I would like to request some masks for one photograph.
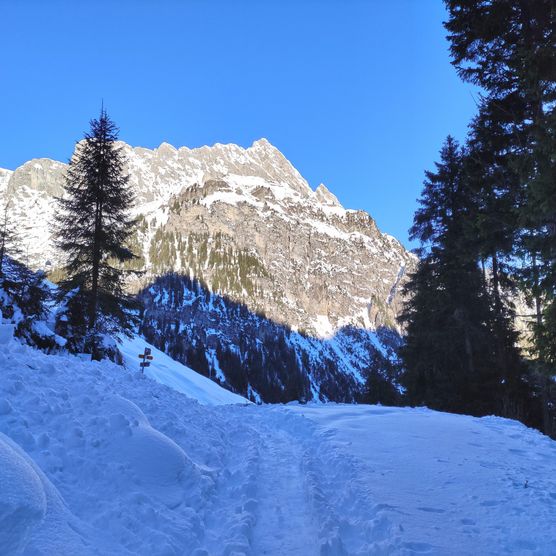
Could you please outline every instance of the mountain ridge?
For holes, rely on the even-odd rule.
[[[133,212],[139,223],[130,244],[139,257],[131,267],[144,273],[128,287],[135,292],[143,291],[166,274],[183,275],[182,285],[171,287],[185,289],[192,279],[200,281],[211,295],[222,296],[267,320],[259,323],[268,333],[282,335],[270,322],[291,332],[326,340],[342,330],[360,329],[364,337],[357,340],[358,350],[372,350],[371,355],[360,358],[370,368],[383,355],[371,346],[383,341],[374,332],[388,328],[400,333],[396,318],[403,302],[402,285],[418,260],[396,239],[380,232],[373,218],[366,211],[345,209],[334,194],[321,184],[314,190],[285,156],[264,138],[245,148],[230,143],[189,149],[164,143],[152,150],[119,142],[127,160],[127,168],[136,196]],[[57,269],[63,261],[54,247],[52,226],[57,196],[63,194],[65,164],[47,159],[33,159],[10,173],[0,171],[0,185],[12,200],[12,214],[24,239],[25,262],[34,268]],[[335,368],[326,381],[343,369],[357,377],[347,391],[337,393],[340,400],[353,399],[359,395],[368,372],[346,353],[348,343],[342,342],[342,348],[319,347],[315,362],[303,365],[299,375],[307,374],[313,396],[319,396],[319,386],[312,375],[321,355]],[[188,327],[187,338],[171,338],[175,353],[192,353],[194,344],[197,355],[206,338],[194,327]],[[221,349],[247,356],[257,344],[256,326],[249,326],[251,337],[240,350],[230,336],[222,339]],[[151,308],[161,319],[149,324],[167,329],[161,303],[152,301]],[[229,331],[242,324],[227,308],[221,316]],[[289,347],[300,358],[314,348],[297,340]],[[199,312],[187,317],[200,324],[206,320],[201,311],[213,311],[210,304],[199,304]],[[207,351],[207,360],[217,375],[218,362]],[[335,399],[328,385],[326,399]]]

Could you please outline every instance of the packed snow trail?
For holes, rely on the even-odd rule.
[[[556,554],[553,520],[556,513],[556,443],[513,421],[492,418],[476,419],[428,411],[365,406],[319,405],[257,406],[253,404],[220,405],[225,394],[187,374],[182,381],[179,367],[165,361],[169,379],[159,367],[158,380],[168,380],[202,399],[204,404],[138,373],[135,359],[131,370],[106,362],[91,362],[67,355],[46,355],[12,339],[0,345],[0,555],[179,555],[206,556],[272,555],[343,556],[349,555]]]
[[[262,555],[277,553],[295,556],[309,556],[318,555],[318,532],[310,504],[306,479],[302,466],[303,462],[302,449],[288,433],[279,430],[270,432],[262,438],[261,450],[262,454],[259,466],[259,489],[257,493],[259,509],[257,523],[252,542],[253,553]],[[287,498],[284,493],[290,493]]]

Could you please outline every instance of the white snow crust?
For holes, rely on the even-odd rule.
[[[144,376],[139,372],[137,355],[146,345],[140,338],[123,341],[126,367],[64,355],[48,355],[16,342],[7,332],[0,355],[0,554],[5,555],[232,555],[344,556],[349,555],[447,555],[556,554],[553,520],[556,513],[555,442],[516,422],[492,417],[481,419],[416,409],[327,404],[264,406],[247,403],[153,349],[154,359]]]

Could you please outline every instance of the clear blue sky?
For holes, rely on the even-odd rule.
[[[462,139],[475,108],[471,87],[461,82],[450,64],[442,21],[446,16],[442,0],[204,0],[66,1],[0,0],[0,167],[13,169],[34,156],[66,161],[91,118],[98,113],[102,98],[127,143],[153,148],[163,141],[191,147],[230,141],[245,146],[264,136],[285,154],[314,187],[323,181],[347,208],[367,209],[381,228],[408,245],[407,233],[421,188],[424,170],[431,167],[448,132]]]

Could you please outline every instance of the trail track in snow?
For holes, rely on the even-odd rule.
[[[233,424],[227,439],[225,463],[211,506],[216,511],[210,512],[205,522],[205,542],[201,544],[208,554],[231,554],[313,556],[342,556],[352,554],[370,554],[395,553],[400,546],[399,530],[369,496],[359,477],[357,464],[328,441],[329,434],[301,415],[294,414],[281,406],[215,407],[215,413],[225,413]]]
[[[258,486],[258,507],[256,524],[253,535],[252,546],[253,553],[262,555],[279,554],[287,554],[293,556],[309,556],[318,555],[319,538],[313,510],[310,504],[307,480],[303,468],[303,452],[296,440],[286,432],[280,430],[267,434],[261,441]]]

